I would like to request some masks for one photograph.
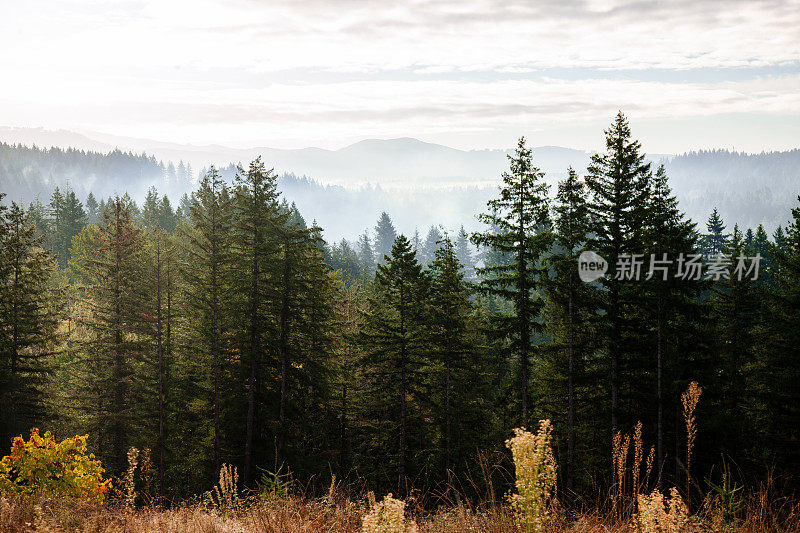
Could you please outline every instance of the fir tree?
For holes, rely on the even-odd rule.
[[[83,344],[83,363],[88,376],[82,390],[84,398],[89,401],[84,407],[92,432],[99,435],[100,454],[119,474],[127,467],[127,448],[131,442],[135,420],[139,414],[134,408],[142,401],[141,378],[134,370],[144,362],[146,347],[141,337],[144,306],[142,291],[142,235],[134,225],[129,204],[117,196],[105,212],[95,253],[81,264],[84,277],[96,281],[86,288],[86,303],[92,312],[84,324],[90,334]]]
[[[646,291],[651,304],[646,306],[643,315],[652,316],[652,321],[655,325],[655,365],[657,404],[656,429],[656,461],[659,488],[663,486],[663,470],[665,454],[664,441],[664,423],[665,398],[678,398],[681,391],[673,387],[665,391],[665,383],[672,383],[684,377],[681,373],[685,364],[697,355],[698,344],[686,342],[686,332],[694,330],[693,338],[699,338],[703,320],[702,314],[697,302],[704,285],[702,281],[676,278],[676,272],[669,269],[670,261],[692,254],[697,249],[696,230],[694,224],[687,220],[679,208],[677,199],[672,193],[664,167],[660,165],[654,176],[651,195],[646,206],[648,213],[646,247],[649,255]],[[651,387],[643,385],[640,394],[645,398]],[[650,373],[647,368],[638,368],[639,372],[646,376]],[[665,369],[665,361],[671,361],[675,368]],[[671,369],[671,380],[665,380],[664,375]],[[659,266],[667,268],[666,272],[658,270]],[[645,347],[644,353],[652,352]],[[671,404],[677,406],[677,401]],[[696,373],[693,378],[699,377]]]
[[[362,271],[367,278],[371,277],[374,272],[376,264],[375,256],[370,238],[368,232],[366,231],[358,238],[358,256]]]
[[[27,430],[45,415],[43,383],[48,370],[46,361],[56,347],[56,334],[57,318],[52,303],[55,299],[49,284],[55,265],[50,255],[42,249],[43,237],[36,235],[35,224],[20,206],[13,202],[4,221],[4,206],[0,206],[0,318],[0,394],[6,406],[0,419],[0,431],[8,438]]]
[[[245,452],[244,483],[250,484],[253,461],[253,445],[256,420],[257,394],[258,382],[267,358],[266,347],[267,335],[271,326],[271,318],[267,313],[269,298],[268,282],[276,278],[277,272],[270,268],[278,259],[278,244],[273,236],[285,223],[287,215],[278,211],[276,180],[272,171],[267,169],[259,157],[250,164],[247,172],[240,168],[236,175],[235,204],[235,235],[241,272],[248,275],[240,279],[244,282],[239,292],[247,295],[243,307],[247,312],[242,321],[247,327],[245,346],[248,350],[247,378],[248,388]]]
[[[457,236],[455,244],[455,252],[458,260],[464,270],[465,278],[469,280],[474,277],[474,263],[471,248],[470,250],[469,236],[462,225]]]
[[[530,413],[530,394],[529,389],[531,360],[533,349],[532,334],[542,331],[542,325],[538,320],[543,304],[537,292],[541,287],[546,273],[540,261],[549,246],[547,194],[548,187],[543,181],[544,175],[533,163],[531,150],[525,146],[525,139],[521,137],[514,155],[509,155],[510,172],[503,172],[499,198],[488,201],[489,213],[480,214],[478,219],[498,230],[473,234],[473,242],[479,246],[484,246],[510,256],[509,263],[480,268],[478,274],[483,276],[480,287],[484,293],[500,297],[513,302],[513,316],[496,321],[495,335],[499,338],[506,337],[511,339],[509,350],[516,359],[518,374],[516,379],[519,407],[520,425],[527,427]]]
[[[382,212],[375,228],[374,250],[377,263],[383,263],[385,257],[391,253],[397,234],[393,224],[389,216],[386,212]]]
[[[94,225],[99,224],[101,217],[100,207],[94,195],[90,191],[85,201],[87,216],[87,223]]]
[[[481,390],[482,379],[476,379],[482,367],[477,358],[477,336],[474,326],[474,307],[471,301],[471,291],[464,279],[462,266],[458,260],[453,243],[448,237],[444,237],[434,254],[430,267],[430,284],[427,323],[428,335],[426,345],[433,370],[430,376],[433,382],[431,388],[436,392],[435,411],[441,421],[441,432],[443,437],[442,464],[446,479],[450,476],[457,458],[465,458],[466,435],[470,432],[470,428],[481,427],[472,406]]]
[[[408,478],[410,474],[409,454],[412,427],[418,429],[419,417],[420,370],[423,366],[422,325],[425,282],[422,271],[410,242],[405,236],[401,235],[396,238],[388,263],[378,265],[375,277],[375,294],[369,298],[361,339],[364,354],[362,361],[367,382],[371,422],[385,449],[377,453],[388,453],[382,459],[396,469],[398,494],[404,495],[407,491]]]
[[[774,267],[771,274],[775,285],[770,289],[758,333],[756,372],[756,398],[760,411],[757,421],[767,428],[760,447],[763,454],[759,459],[779,464],[789,472],[796,472],[800,465],[800,392],[797,386],[800,380],[800,292],[800,206],[791,209],[792,219],[773,247]]]
[[[705,236],[704,243],[704,254],[711,256],[715,256],[723,252],[726,248],[728,244],[729,235],[725,233],[726,227],[715,206],[707,222],[707,229],[709,233]]]
[[[639,142],[632,139],[627,118],[620,112],[609,129],[605,130],[606,140],[606,153],[592,156],[586,179],[586,185],[591,194],[589,209],[592,219],[590,230],[594,235],[589,245],[607,261],[612,270],[622,254],[643,254],[647,198],[650,191],[650,164],[646,162]],[[624,332],[631,328],[636,320],[636,313],[632,304],[638,291],[612,271],[611,275],[599,280],[607,291],[599,306],[607,315],[605,334],[610,371],[611,392],[610,413],[612,436],[619,429],[620,379],[620,365],[622,360],[633,358],[632,349]]]
[[[559,183],[554,211],[554,251],[548,260],[554,273],[548,281],[546,290],[550,304],[551,319],[548,324],[554,341],[553,363],[547,374],[551,386],[556,385],[558,389],[545,397],[561,399],[566,396],[567,455],[565,469],[566,486],[570,490],[574,490],[575,452],[576,387],[586,387],[586,359],[589,354],[592,320],[596,302],[596,290],[593,285],[582,283],[578,276],[578,258],[585,249],[589,236],[590,219],[586,187],[574,170],[569,167],[567,178]],[[558,405],[553,407],[560,413],[564,407]],[[562,389],[566,380],[566,392]]]
[[[230,288],[228,273],[229,259],[229,249],[228,238],[231,226],[230,197],[218,171],[212,166],[202,178],[191,208],[193,227],[188,235],[186,279],[188,285],[189,303],[196,325],[195,333],[201,353],[210,359],[209,371],[211,378],[210,394],[213,449],[212,462],[215,476],[221,465],[222,430],[221,425],[221,395],[223,374],[224,348],[223,344],[227,317],[223,315]]]

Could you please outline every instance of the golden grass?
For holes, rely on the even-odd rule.
[[[135,510],[119,507],[95,505],[61,499],[38,497],[25,498],[0,496],[0,531],[12,533],[44,532],[177,533],[231,533],[246,532],[285,533],[318,532],[341,533],[361,533],[362,518],[367,511],[365,502],[356,503],[348,500],[309,499],[294,497],[252,503],[246,510],[230,517],[221,516],[200,506],[184,506],[172,509],[146,508]],[[519,533],[518,523],[509,509],[504,506],[483,509],[460,505],[430,513],[417,512],[414,517],[420,533]],[[731,529],[714,526],[712,517],[698,517],[686,532],[732,531],[736,533],[753,533],[767,531],[782,533],[797,531],[800,523],[800,508],[795,504],[776,512],[763,495],[754,494],[748,500],[748,509],[742,522]],[[543,530],[549,533],[601,533],[615,532],[632,533],[640,531],[633,520],[615,520],[609,516],[588,513],[569,520],[556,515]]]

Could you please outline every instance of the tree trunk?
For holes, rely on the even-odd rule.
[[[568,449],[567,460],[567,487],[570,492],[574,487],[574,446],[575,442],[574,433],[574,317],[572,285],[574,281],[570,275],[569,285],[568,308],[568,414],[568,440],[567,445]]]
[[[662,331],[662,299],[659,298],[657,306],[657,398],[658,402],[657,419],[657,453],[656,468],[658,469],[657,480],[659,490],[663,490],[663,475],[662,475],[664,456],[663,455],[663,354]]]
[[[280,389],[279,412],[279,430],[276,463],[277,462],[279,469],[282,465],[286,438],[286,429],[285,425],[286,415],[287,391],[288,353],[288,335],[290,304],[289,300],[290,296],[290,279],[291,275],[290,264],[290,244],[288,236],[284,243],[283,288],[282,303],[280,319],[280,338],[279,342],[281,382]]]
[[[164,357],[162,339],[162,278],[161,243],[160,241],[161,235],[157,235],[156,258],[156,273],[157,277],[156,281],[157,291],[156,305],[157,327],[156,331],[157,335],[158,380],[159,424],[157,445],[158,447],[158,461],[159,493],[163,495],[165,465],[164,467],[165,453],[165,421],[164,398]]]
[[[220,332],[218,312],[218,269],[216,213],[217,207],[214,205],[212,213],[212,234],[211,239],[212,255],[211,274],[212,296],[213,358],[213,390],[214,438],[214,461],[215,477],[219,470],[221,465],[220,438],[220,409],[219,405],[220,391],[220,353],[219,342]]]
[[[399,370],[400,374],[400,450],[398,469],[398,493],[401,498],[405,497],[406,483],[406,469],[407,437],[406,430],[407,404],[406,400],[407,392],[407,354],[405,320],[405,296],[404,285],[400,286],[400,323],[401,349]]]
[[[259,252],[260,240],[257,231],[254,237],[252,276],[250,326],[250,376],[248,386],[248,405],[246,429],[244,484],[248,486],[251,480],[252,456],[256,398],[255,396],[258,358],[260,354],[260,333],[258,313],[260,303],[259,292],[260,261]]]

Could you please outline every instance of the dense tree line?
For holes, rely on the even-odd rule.
[[[406,496],[414,487],[439,495],[454,487],[474,495],[483,493],[479,453],[500,453],[511,429],[548,417],[555,422],[562,487],[570,494],[587,495],[610,478],[612,436],[643,422],[645,442],[655,448],[657,484],[685,482],[684,432],[679,395],[690,381],[698,380],[705,390],[699,410],[700,435],[691,466],[693,478],[701,481],[724,454],[736,460],[742,476],[764,477],[768,464],[789,483],[800,464],[798,331],[800,327],[800,205],[791,211],[792,220],[770,238],[762,227],[729,230],[716,209],[701,229],[681,212],[664,167],[652,168],[621,113],[606,132],[606,151],[593,157],[585,173],[571,169],[552,192],[522,138],[481,218],[486,230],[470,235],[433,226],[423,235],[399,234],[388,212],[354,242],[324,243],[320,226],[310,223],[278,192],[278,178],[259,158],[228,177],[213,167],[205,170],[196,190],[175,207],[153,188],[140,207],[127,196],[78,199],[72,190],[54,190],[50,202],[0,207],[0,386],[2,435],[9,437],[36,426],[89,434],[92,447],[113,474],[124,471],[128,446],[151,447],[160,490],[166,497],[193,494],[208,487],[223,462],[237,465],[248,488],[281,475],[323,486],[331,476]],[[589,283],[579,278],[578,259],[590,250],[605,258],[611,271]],[[683,276],[697,266],[717,275]],[[758,276],[751,270],[753,256],[762,258]]]

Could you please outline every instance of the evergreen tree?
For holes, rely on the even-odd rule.
[[[167,195],[163,195],[158,207],[158,225],[168,233],[172,233],[176,227],[180,217],[173,209]]]
[[[711,256],[715,256],[723,252],[726,248],[728,244],[729,235],[725,233],[726,227],[715,206],[707,222],[707,229],[709,233],[705,236],[704,243],[704,254]]]
[[[159,198],[158,193],[155,187],[150,187],[146,195],[141,214],[141,221],[142,225],[145,229],[152,230],[159,226]]]
[[[480,287],[484,293],[500,297],[512,302],[513,314],[509,317],[498,318],[494,323],[496,338],[510,338],[508,350],[516,359],[517,369],[516,383],[520,425],[527,427],[530,413],[530,372],[533,347],[532,334],[542,331],[542,325],[538,320],[543,304],[538,292],[546,273],[540,261],[549,246],[547,192],[548,187],[543,181],[544,175],[533,163],[531,150],[525,146],[525,139],[521,137],[514,155],[509,155],[510,172],[503,172],[499,198],[488,201],[489,213],[480,214],[479,219],[497,230],[473,234],[473,242],[479,246],[484,246],[510,256],[510,263],[487,266],[478,270],[478,274],[483,276]]]
[[[390,255],[397,235],[396,231],[389,216],[386,212],[382,212],[375,228],[375,233],[374,250],[377,263],[383,263],[385,256]]]
[[[458,459],[468,459],[467,453],[470,433],[475,438],[474,432],[482,427],[480,414],[475,408],[482,393],[482,385],[484,381],[480,375],[484,365],[480,364],[476,348],[478,342],[474,319],[474,307],[471,301],[471,291],[464,279],[463,269],[456,255],[454,245],[448,237],[444,237],[434,254],[430,267],[430,286],[428,301],[428,315],[426,319],[428,333],[426,344],[432,370],[429,375],[434,396],[435,413],[440,421],[442,439],[441,448],[441,464],[448,482]]]
[[[441,231],[435,226],[431,226],[428,232],[425,240],[421,247],[421,258],[420,262],[424,267],[434,260],[436,251],[439,247],[442,236]]]
[[[57,186],[51,196],[50,204],[48,204],[49,210],[49,222],[46,234],[47,236],[46,242],[47,248],[53,252],[60,265],[66,260],[66,249],[62,240],[64,233],[63,228],[64,196]]]
[[[551,391],[543,395],[558,401],[551,409],[559,414],[566,411],[565,422],[567,430],[567,451],[564,475],[566,487],[571,492],[574,488],[575,466],[575,421],[578,408],[577,389],[584,393],[581,398],[587,405],[596,398],[589,396],[590,382],[596,380],[598,376],[589,374],[588,361],[591,349],[592,320],[596,303],[596,290],[593,285],[581,282],[578,276],[578,258],[585,249],[589,236],[590,219],[586,187],[574,170],[569,167],[567,178],[559,183],[554,211],[554,250],[549,260],[553,273],[547,284],[546,290],[549,302],[549,330],[553,339],[553,351],[547,372],[543,374]],[[583,427],[589,426],[590,415],[583,418]],[[561,402],[566,396],[566,410]]]
[[[694,332],[691,338],[700,338],[704,318],[697,302],[704,285],[700,280],[678,278],[670,267],[671,261],[692,254],[697,248],[695,225],[687,220],[679,208],[677,199],[672,193],[664,167],[660,165],[654,176],[651,195],[646,206],[648,213],[646,244],[649,260],[646,288],[650,305],[645,305],[643,315],[655,325],[655,350],[644,348],[643,354],[656,352],[655,370],[657,403],[656,426],[656,466],[658,470],[658,484],[662,489],[665,452],[664,441],[665,425],[664,416],[666,399],[673,399],[669,404],[677,409],[677,400],[682,392],[679,387],[669,387],[665,392],[665,384],[680,383],[700,377],[697,372],[692,376],[681,375],[688,363],[693,362],[696,370],[700,371],[698,343],[686,342],[688,331]],[[639,397],[646,398],[652,389],[648,379],[642,379]],[[651,372],[646,366],[635,369],[646,378]],[[673,369],[664,367],[666,361],[672,362]],[[673,378],[665,381],[665,374]],[[659,270],[660,266],[668,270]]]
[[[756,428],[750,426],[754,391],[752,387],[753,355],[756,343],[755,328],[759,319],[758,283],[749,276],[735,274],[739,256],[747,254],[743,236],[736,224],[729,242],[721,251],[718,262],[726,267],[727,273],[713,281],[713,322],[716,326],[715,375],[717,382],[716,393],[709,396],[709,402],[716,406],[715,430],[720,442],[720,451],[732,457],[742,457],[742,453],[753,444],[751,437]]]
[[[368,400],[366,416],[375,440],[373,456],[377,464],[384,464],[397,474],[397,494],[406,495],[408,480],[414,466],[410,464],[410,450],[415,449],[421,435],[420,405],[421,379],[420,371],[425,364],[424,357],[422,324],[425,295],[425,282],[421,267],[408,239],[401,234],[396,240],[387,263],[378,265],[375,277],[375,292],[368,300],[367,311],[364,315],[361,342],[364,353],[361,363],[364,367]]]
[[[373,275],[376,264],[375,253],[374,255],[372,244],[367,231],[366,231],[358,238],[358,256],[362,271],[366,277],[370,277]]]
[[[143,402],[141,376],[136,371],[145,361],[147,347],[141,337],[144,306],[142,265],[143,237],[134,225],[129,204],[117,196],[110,204],[105,212],[95,253],[80,265],[86,278],[96,282],[86,288],[85,301],[91,312],[84,323],[88,333],[82,347],[85,382],[82,386],[83,407],[91,432],[97,435],[100,456],[111,465],[116,473],[124,471],[127,465],[127,450],[132,441],[138,413],[135,407]]]
[[[363,272],[361,264],[357,253],[349,244],[346,239],[342,239],[339,244],[334,244],[329,251],[329,265],[334,270],[339,270],[343,279],[347,283],[351,283],[361,278]]]
[[[271,268],[278,259],[277,229],[284,226],[288,214],[279,212],[278,207],[275,175],[263,165],[260,157],[251,162],[247,171],[239,168],[235,181],[235,236],[241,272],[248,275],[239,278],[243,283],[238,292],[246,295],[242,309],[247,311],[241,322],[246,325],[246,339],[242,344],[247,347],[247,387],[248,391],[245,448],[244,484],[250,484],[253,461],[254,433],[257,421],[257,387],[268,358],[266,347],[272,320],[267,312],[270,295],[269,282],[277,277],[278,272]]]
[[[783,471],[789,473],[797,472],[800,465],[800,394],[797,385],[800,381],[800,206],[792,209],[792,220],[787,226],[785,232],[773,247],[774,267],[771,274],[775,285],[770,289],[758,333],[756,372],[756,398],[760,411],[757,418],[759,426],[767,427],[760,444],[761,455],[758,459],[777,465]]]
[[[4,217],[5,206],[0,206],[0,396],[6,406],[0,416],[0,432],[8,438],[26,431],[45,415],[43,382],[47,371],[46,361],[56,347],[56,334],[57,318],[52,303],[55,299],[49,284],[55,265],[50,255],[42,249],[43,237],[36,235],[35,224],[20,206],[13,202]]]
[[[228,271],[230,250],[228,241],[231,225],[230,195],[218,171],[212,166],[202,178],[191,208],[193,227],[188,235],[186,252],[188,257],[184,274],[186,278],[191,316],[194,320],[193,336],[196,340],[196,346],[203,361],[208,361],[208,366],[199,370],[204,374],[199,377],[205,386],[210,373],[211,382],[209,389],[211,417],[212,453],[213,477],[220,468],[222,451],[221,400],[225,355],[224,335],[226,335],[227,316],[224,312],[230,291],[230,282]]]
[[[590,247],[605,259],[613,270],[618,263],[621,255],[645,254],[644,238],[647,198],[650,191],[650,164],[646,162],[639,142],[632,139],[627,118],[620,112],[609,129],[605,130],[606,140],[606,153],[592,156],[586,179],[586,185],[591,194],[589,209],[592,218]],[[636,299],[640,293],[629,279],[622,279],[621,272],[617,271],[599,280],[605,291],[600,303],[601,310],[606,314],[605,327],[606,351],[610,369],[611,394],[610,411],[611,433],[615,435],[619,428],[620,384],[620,364],[634,358],[635,335],[626,333],[642,326],[634,324],[637,320]]]
[[[87,216],[87,223],[89,224],[96,225],[100,223],[101,218],[101,214],[100,207],[94,195],[90,191],[85,201]]]
[[[465,278],[469,280],[474,277],[474,265],[472,253],[470,248],[469,237],[462,224],[457,236],[455,244],[455,252],[458,260],[464,270]]]

